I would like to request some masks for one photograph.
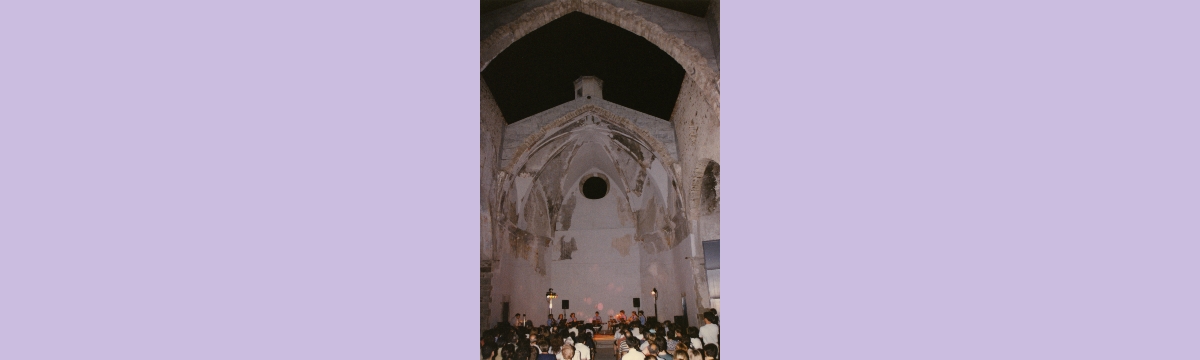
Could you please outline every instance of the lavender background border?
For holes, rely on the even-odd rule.
[[[478,9],[475,4],[208,2],[185,5],[119,1],[6,4],[0,9],[0,169],[0,359],[355,359],[475,356],[475,344],[456,336],[476,327],[477,290],[473,256],[477,242],[477,129]],[[723,344],[730,357],[769,355],[816,359],[1197,358],[1198,326],[1198,134],[1197,5],[1187,2],[1012,2],[990,5],[924,1],[899,4],[889,2],[722,4],[724,251]]]

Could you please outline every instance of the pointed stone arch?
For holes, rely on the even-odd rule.
[[[646,39],[667,53],[686,70],[686,77],[700,86],[706,102],[719,109],[719,76],[699,50],[689,45],[682,39],[668,32],[660,25],[641,16],[637,12],[619,7],[603,0],[554,0],[545,5],[535,7],[524,13],[512,21],[499,26],[481,41],[481,57],[480,68],[481,72],[502,52],[519,39],[547,24],[571,12],[578,12],[615,25]]]

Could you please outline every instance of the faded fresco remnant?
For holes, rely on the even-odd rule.
[[[617,238],[612,241],[612,247],[618,250],[622,257],[630,255],[630,249],[633,244],[633,240],[632,235],[626,235]]]
[[[567,260],[572,259],[571,256],[572,253],[578,250],[575,239],[571,238],[570,240],[560,240],[560,256],[559,260]]]

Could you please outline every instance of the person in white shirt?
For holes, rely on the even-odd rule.
[[[574,347],[577,355],[575,360],[591,360],[591,349],[585,344],[587,343],[586,334],[579,338],[575,343]]]
[[[719,334],[719,329],[718,325],[714,324],[715,320],[715,316],[710,313],[706,313],[704,316],[705,325],[699,329],[699,335],[704,344],[714,344],[718,346]]]
[[[643,352],[637,350],[640,342],[637,338],[630,336],[626,338],[626,343],[630,349],[620,360],[644,360],[647,358]]]

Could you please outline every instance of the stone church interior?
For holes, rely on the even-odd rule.
[[[688,346],[688,327],[702,329],[697,344],[718,346],[716,334],[720,304],[720,206],[719,1],[543,0],[483,1],[481,7],[480,122],[480,314],[482,358],[504,357],[502,351],[517,351],[518,339],[525,339],[523,351],[549,350],[529,337],[550,341],[549,352],[561,358],[567,354],[562,342],[575,346],[592,343],[582,358],[625,356],[631,344],[645,354],[672,355]]]

